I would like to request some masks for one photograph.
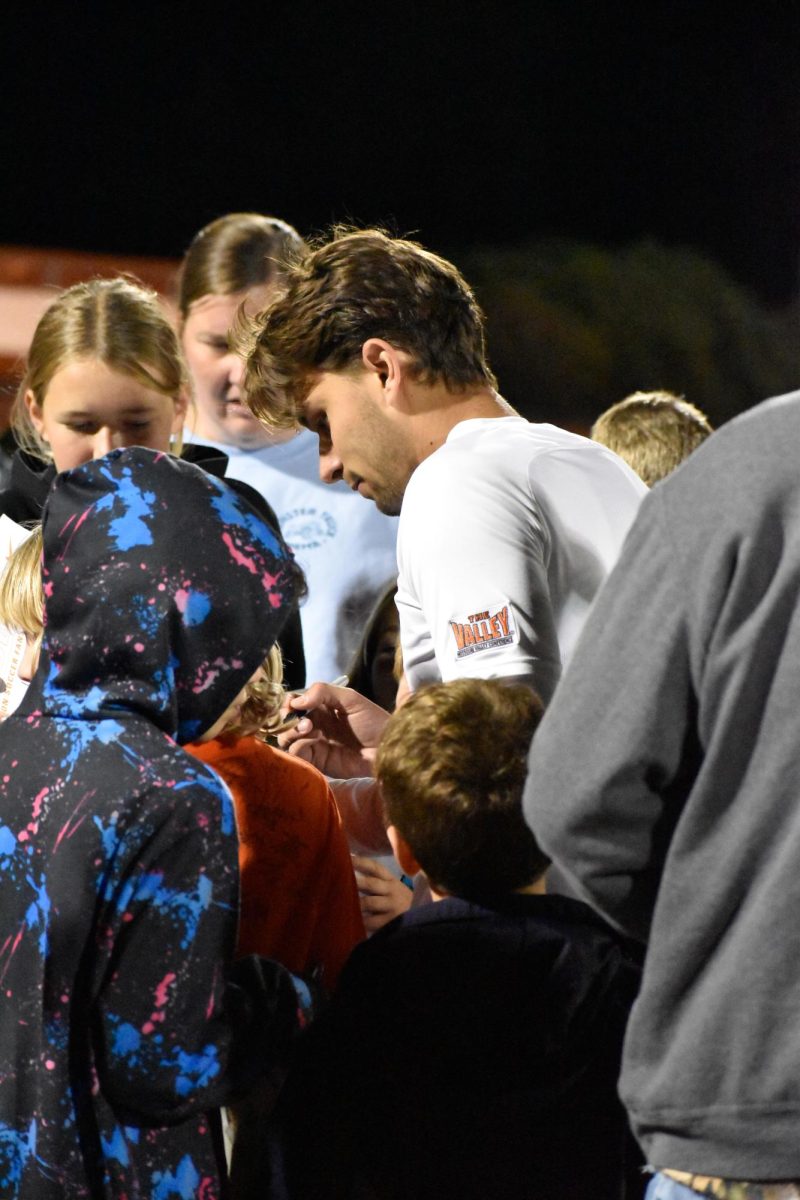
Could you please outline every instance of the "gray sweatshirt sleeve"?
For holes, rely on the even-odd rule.
[[[603,588],[589,616],[574,655],[532,744],[524,801],[525,815],[539,842],[575,888],[620,930],[646,940],[665,851],[691,774],[697,768],[686,615],[686,587],[657,490],[647,498],[625,544],[621,558]]]

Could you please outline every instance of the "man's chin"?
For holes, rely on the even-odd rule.
[[[399,493],[361,479],[358,483],[356,490],[362,498],[374,503],[379,511],[386,515],[393,516],[399,515],[401,510],[403,497],[402,493]]]
[[[402,505],[402,497],[399,498],[395,497],[375,496],[373,501],[380,512],[389,516],[399,516]]]

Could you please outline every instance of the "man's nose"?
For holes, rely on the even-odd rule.
[[[324,452],[320,449],[319,466],[319,474],[320,478],[324,483],[333,484],[343,478],[343,463],[332,448]]]

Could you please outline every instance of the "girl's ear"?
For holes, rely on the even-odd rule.
[[[43,417],[41,405],[38,403],[32,390],[28,389],[25,393],[24,400],[30,419],[37,433],[42,437],[43,435]]]
[[[182,391],[174,399],[174,414],[171,433],[177,436],[183,429],[186,422],[186,418],[190,403],[188,394]]]

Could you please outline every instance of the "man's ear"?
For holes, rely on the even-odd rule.
[[[370,338],[362,345],[362,367],[379,381],[386,401],[391,404],[396,404],[399,392],[406,375],[410,357],[382,338]]]
[[[389,825],[386,832],[396,859],[403,872],[409,876],[414,876],[422,870],[408,843],[399,832],[396,826]]]

